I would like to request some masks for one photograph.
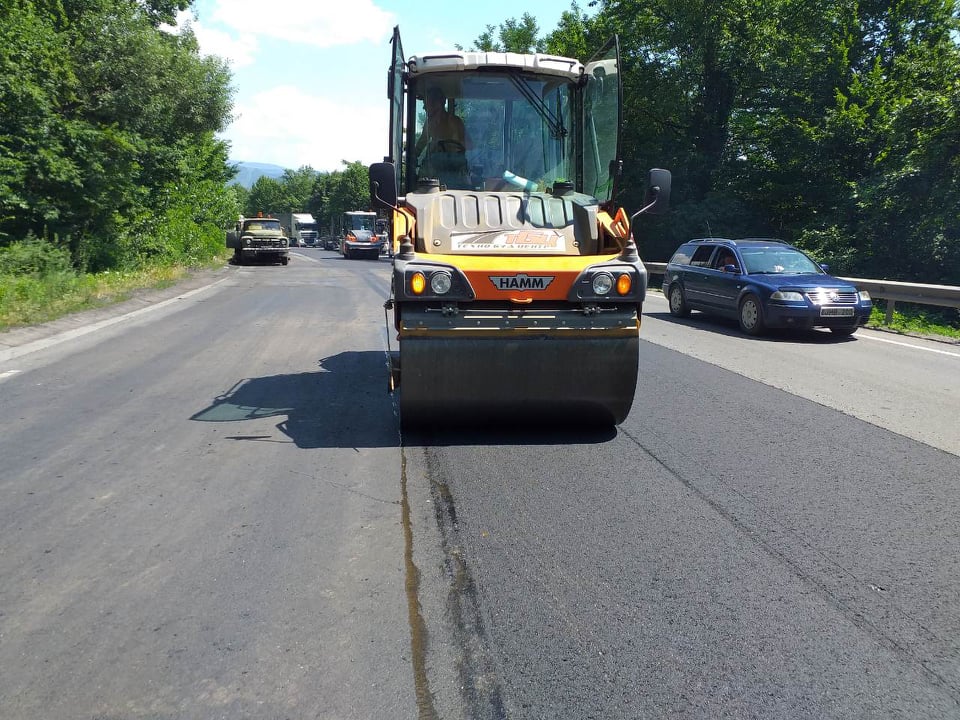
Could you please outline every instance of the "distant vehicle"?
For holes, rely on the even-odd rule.
[[[342,228],[340,242],[340,250],[344,258],[349,259],[356,256],[363,255],[373,258],[378,258],[386,241],[386,235],[380,236],[376,234],[376,224],[377,213],[368,211],[348,211],[343,214]]]
[[[289,261],[289,240],[282,230],[280,219],[265,216],[261,214],[256,217],[240,217],[233,231],[226,232],[226,246],[234,249],[234,262],[239,265],[243,265],[249,260],[268,260],[286,265]]]
[[[826,269],[797,248],[777,240],[712,238],[694,240],[684,244],[675,252],[667,265],[662,288],[672,315],[682,317],[695,310],[737,319],[742,331],[751,335],[760,335],[768,328],[829,328],[832,332],[843,335],[852,334],[869,319],[873,303],[868,292],[858,290],[853,284],[827,274]]]
[[[393,251],[392,244],[389,237],[388,230],[388,221],[384,218],[378,218],[376,221],[376,235],[381,238],[382,242],[381,249],[381,254],[387,254],[391,257],[393,257]]]
[[[317,245],[319,234],[318,226],[312,215],[308,213],[281,213],[279,216],[282,226],[286,228],[291,246],[304,246],[313,247]]]

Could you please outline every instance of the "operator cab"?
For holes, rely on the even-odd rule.
[[[394,30],[389,93],[391,101],[390,154],[386,161],[395,165],[397,194],[413,193],[426,180],[436,180],[441,190],[500,191],[583,193],[603,205],[613,197],[620,166],[618,159],[620,116],[619,46],[615,38],[586,66],[574,59],[542,54],[528,55],[460,51],[426,54],[404,59],[398,28]],[[463,136],[432,137],[430,142],[423,142],[424,136],[440,133],[462,123]],[[441,114],[429,107],[435,97],[443,98]],[[390,200],[389,188],[380,188],[382,199]]]

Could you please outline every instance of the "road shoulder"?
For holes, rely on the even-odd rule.
[[[202,288],[229,277],[232,267],[224,263],[223,266],[192,271],[178,282],[165,288],[146,288],[134,291],[132,295],[126,299],[99,307],[70,314],[54,320],[34,325],[18,327],[0,332],[0,352],[16,348],[110,319],[120,317],[177,297],[191,291]]]

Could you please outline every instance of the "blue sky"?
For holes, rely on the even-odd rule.
[[[319,171],[340,170],[343,161],[379,162],[387,150],[387,122],[386,75],[389,62],[389,40],[394,26],[399,24],[405,55],[453,48],[457,44],[470,48],[485,28],[528,13],[536,17],[542,36],[555,29],[563,12],[570,9],[570,0],[485,0],[476,3],[463,0],[320,0],[196,0],[191,10],[181,16],[179,24],[190,21],[203,53],[227,58],[233,72],[234,120],[223,136],[231,145],[231,160],[270,163],[292,169],[308,165]]]

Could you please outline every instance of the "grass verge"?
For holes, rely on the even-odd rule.
[[[100,307],[127,299],[139,290],[169,287],[197,269],[219,267],[225,260],[225,255],[200,266],[165,265],[128,271],[110,271],[94,274],[80,274],[72,272],[58,272],[40,276],[31,275],[17,276],[0,275],[0,331],[20,326],[42,323],[79,311]]]
[[[893,331],[905,334],[912,334],[942,337],[960,341],[960,328],[943,320],[943,313],[912,307],[906,307],[902,309],[895,309],[891,324],[885,324],[886,308],[875,304],[868,322],[867,327]],[[899,302],[897,308],[902,307]]]

